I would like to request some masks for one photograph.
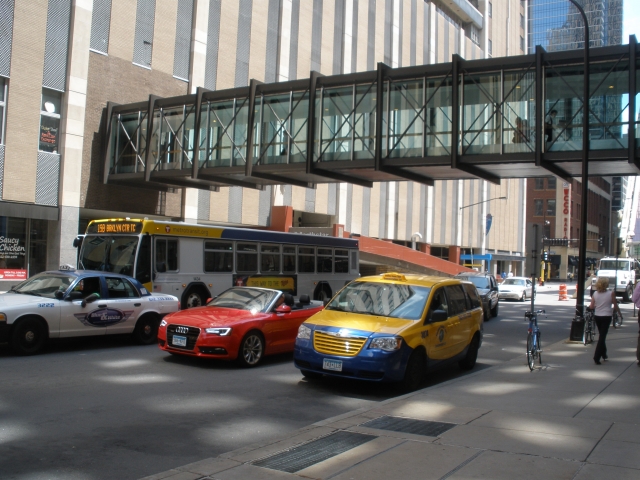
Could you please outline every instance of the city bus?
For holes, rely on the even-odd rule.
[[[119,218],[94,220],[88,224],[85,235],[77,238],[73,244],[79,249],[78,268],[83,269],[115,272],[135,277],[151,292],[172,294],[180,298],[182,309],[198,306],[232,286],[243,285],[276,288],[296,296],[306,294],[312,299],[326,301],[347,283],[359,276],[359,261],[358,240],[352,239],[222,226],[213,226],[144,219]]]

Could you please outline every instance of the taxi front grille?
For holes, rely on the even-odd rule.
[[[356,337],[339,337],[331,335],[321,331],[314,331],[314,348],[317,352],[327,354],[343,356],[353,356],[357,355],[365,343],[368,338]]]

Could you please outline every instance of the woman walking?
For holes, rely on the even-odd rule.
[[[601,364],[600,359],[607,360],[606,337],[609,328],[612,321],[613,310],[615,309],[621,318],[622,316],[614,291],[607,291],[609,280],[605,277],[599,277],[596,283],[596,290],[593,294],[589,308],[594,309],[594,315],[599,334],[598,342],[594,354],[594,361],[597,365]]]

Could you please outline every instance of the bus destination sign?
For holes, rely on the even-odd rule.
[[[142,231],[143,224],[139,222],[122,221],[122,222],[95,223],[89,226],[87,230],[87,234],[136,234]]]

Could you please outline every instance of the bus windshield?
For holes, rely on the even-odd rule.
[[[135,236],[86,236],[82,244],[82,249],[79,261],[79,268],[87,270],[95,270],[106,271],[128,275],[133,275],[136,253],[139,237]]]

